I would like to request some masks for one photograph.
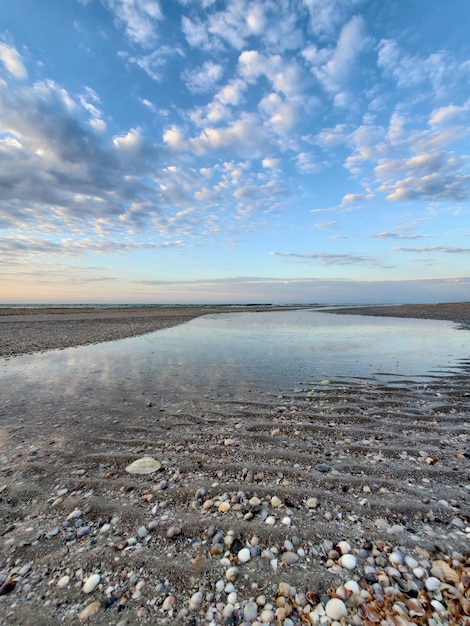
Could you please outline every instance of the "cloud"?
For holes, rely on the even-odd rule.
[[[157,23],[164,18],[158,0],[104,0],[105,5],[114,13],[117,25],[122,25],[127,35],[131,41],[145,47],[151,46],[155,41],[157,36],[156,29]]]
[[[0,236],[0,259],[12,261],[21,260],[27,255],[53,257],[75,257],[91,253],[104,256],[109,255],[117,256],[140,250],[161,250],[184,247],[188,245],[182,240],[161,242],[153,242],[122,240],[103,240],[87,238],[81,239],[67,238],[57,239],[20,235],[15,236]]]
[[[352,18],[342,29],[335,49],[329,49],[323,48],[319,49],[313,44],[306,48],[302,53],[306,61],[310,63],[312,72],[326,91],[336,95],[342,92],[349,80],[356,62],[361,53],[369,47],[371,40],[366,34],[364,19],[358,15]]]
[[[322,221],[314,224],[315,227],[321,229],[326,230],[330,230],[334,229],[338,227],[338,223],[335,221]]]
[[[369,194],[362,194],[346,193],[342,198],[341,202],[341,206],[345,206],[370,200],[374,198],[373,194],[367,193]]]
[[[470,248],[450,247],[443,246],[439,245],[427,247],[404,247],[394,248],[395,251],[402,252],[409,252],[422,254],[423,253],[441,253],[441,252],[449,254],[470,254]]]
[[[195,70],[185,70],[182,75],[182,80],[185,82],[187,89],[193,93],[202,93],[211,90],[216,83],[220,81],[223,73],[223,69],[222,66],[211,61],[206,61],[201,67]]]
[[[4,43],[0,42],[0,60],[3,64],[8,72],[14,77],[18,79],[23,79],[27,78],[27,70],[23,63],[20,55],[16,49]]]
[[[184,58],[184,53],[181,47],[177,46],[172,46],[162,45],[152,52],[146,55],[134,56],[129,55],[127,52],[120,52],[119,56],[136,65],[142,69],[146,74],[159,83],[163,78],[164,73],[163,69],[166,65],[170,57],[177,55]]]
[[[117,149],[126,152],[134,152],[140,149],[143,144],[144,140],[142,134],[141,128],[132,128],[129,132],[122,136],[117,136],[113,138],[113,143]]]
[[[315,35],[322,38],[330,38],[335,32],[338,26],[342,24],[347,14],[361,4],[361,0],[303,0],[304,6],[308,9],[310,16],[310,27]]]
[[[260,125],[258,115],[251,113],[242,113],[239,118],[230,122],[227,126],[216,128],[208,127],[203,129],[198,136],[185,140],[183,130],[176,125],[164,131],[163,139],[171,149],[179,151],[187,151],[198,154],[205,154],[213,152],[233,152],[241,156],[257,157],[270,150],[272,142],[266,129]]]
[[[379,186],[380,191],[388,192],[386,198],[392,201],[406,201],[418,199],[429,200],[443,200],[464,201],[470,197],[470,175],[452,176],[440,173],[434,173],[420,178],[411,176],[401,180],[396,181],[392,184]]]
[[[90,101],[75,100],[63,89],[50,80],[19,88],[12,86],[0,92],[0,126],[9,129],[9,134],[0,142],[0,150],[4,158],[0,174],[0,192],[3,200],[0,209],[0,222],[4,228],[51,232],[114,228],[119,215],[126,213],[135,201],[146,203],[149,220],[155,211],[160,211],[158,196],[147,184],[145,176],[154,166],[157,154],[150,146],[146,146],[139,129],[134,129],[108,143],[89,126]]]
[[[429,120],[429,124],[432,126],[438,126],[443,125],[458,119],[464,119],[470,111],[470,100],[467,100],[465,104],[461,106],[452,104],[434,109],[431,114]]]
[[[378,261],[373,257],[350,254],[314,253],[308,253],[304,254],[296,253],[289,253],[271,252],[270,255],[304,261],[314,261],[319,260],[322,265],[332,266],[341,265],[365,265],[375,267],[379,265]]]
[[[431,85],[436,95],[442,93],[446,88],[449,75],[455,68],[445,52],[435,52],[425,58],[407,53],[401,49],[395,40],[382,39],[379,44],[378,58],[377,63],[379,68],[383,70],[385,75],[394,79],[398,87],[403,88],[417,87],[428,81]]]

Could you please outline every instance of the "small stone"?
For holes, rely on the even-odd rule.
[[[314,509],[318,507],[318,499],[314,497],[309,497],[311,498],[308,498],[305,504],[305,506],[309,509]]]
[[[199,592],[194,593],[191,598],[189,604],[189,608],[194,611],[196,611],[200,609],[202,605],[203,599],[203,594],[200,590]]]
[[[346,606],[343,601],[337,598],[332,598],[326,603],[325,610],[327,616],[334,620],[338,620],[339,621],[342,617],[346,617],[348,612]]]
[[[224,501],[219,505],[218,510],[219,512],[224,513],[228,511],[231,507],[230,503],[228,501]]]
[[[66,587],[69,583],[70,581],[70,576],[66,575],[65,575],[61,577],[57,583],[57,586],[60,588]]]
[[[268,516],[265,521],[266,524],[271,526],[275,525],[276,520],[274,516]]]
[[[98,574],[93,574],[86,580],[83,586],[83,592],[87,594],[90,593],[96,588],[100,581],[100,575]]]
[[[256,619],[258,614],[258,607],[256,603],[254,602],[250,602],[245,605],[243,612],[244,618],[244,619],[248,621],[252,621]]]
[[[281,558],[281,562],[286,564],[287,565],[292,565],[298,562],[300,557],[295,553],[290,551],[287,551],[282,554]]]
[[[261,612],[260,616],[260,620],[262,624],[268,624],[274,621],[275,617],[275,612],[270,609],[265,609]]]
[[[327,463],[321,463],[317,465],[316,464],[316,469],[321,472],[324,473],[325,473],[329,472],[331,468],[330,467]]]
[[[240,563],[245,563],[249,561],[251,557],[250,551],[248,548],[244,548],[239,551],[237,556]]]
[[[85,621],[96,614],[100,608],[100,602],[98,601],[94,601],[88,605],[83,609],[79,615],[80,622],[81,621]]]
[[[228,568],[225,574],[226,579],[231,582],[235,581],[238,576],[239,572],[239,568],[234,566]]]
[[[161,606],[161,608],[165,611],[167,611],[171,609],[174,604],[175,604],[176,600],[175,596],[171,595],[166,597]]]
[[[77,509],[75,509],[68,515],[66,519],[69,521],[80,518],[82,514],[81,510]]]
[[[278,508],[282,506],[282,502],[280,498],[277,496],[273,496],[271,499],[271,506],[274,508]]]
[[[141,526],[137,531],[137,536],[138,534],[139,538],[144,538],[148,535],[148,531],[146,527],[145,526]]]

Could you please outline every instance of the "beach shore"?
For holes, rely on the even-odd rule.
[[[222,397],[166,398],[155,393],[150,380],[146,388],[126,389],[122,398],[108,397],[90,371],[86,396],[47,383],[40,391],[16,393],[14,385],[1,387],[0,410],[0,625],[45,626],[60,624],[132,625],[137,624],[295,626],[303,624],[405,626],[470,625],[470,356],[448,371],[410,381],[400,376],[390,380],[335,380],[299,381],[298,388],[261,396],[252,394],[229,400]],[[9,344],[0,361],[0,375],[13,367],[28,375],[11,355],[131,336],[178,324],[221,307],[206,310],[176,307],[170,310],[26,310],[0,315],[0,338]],[[468,325],[470,304],[378,308],[376,313],[449,320]],[[146,456],[154,460],[139,461],[151,473],[137,474],[132,464]]]
[[[294,307],[254,306],[245,307],[203,306],[173,306],[152,307],[141,306],[137,307],[115,307],[95,308],[91,307],[33,308],[0,308],[0,357],[17,355],[110,341],[141,335],[176,326],[206,314],[248,311],[285,310]]]

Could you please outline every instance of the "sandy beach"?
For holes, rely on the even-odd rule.
[[[281,395],[241,397],[229,402],[207,397],[161,401],[152,394],[152,388],[128,390],[120,402],[93,394],[93,376],[87,399],[61,394],[18,397],[4,389],[0,399],[0,625],[111,624],[251,625],[288,626],[306,624],[384,626],[470,624],[470,356],[448,373],[415,380],[398,377],[390,382],[326,380],[303,383]],[[122,309],[0,310],[1,368],[13,367],[17,355],[132,336],[176,325],[222,307]],[[347,313],[446,319],[469,328],[470,303],[355,309]]]

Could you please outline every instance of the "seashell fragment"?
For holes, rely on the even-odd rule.
[[[126,467],[126,471],[131,474],[149,474],[153,473],[157,471],[161,468],[161,463],[151,457],[143,457],[138,459]]]
[[[90,593],[96,588],[100,581],[100,575],[98,574],[93,574],[86,580],[83,586],[83,592],[87,594]]]
[[[459,574],[448,565],[448,563],[442,560],[437,560],[432,563],[431,574],[441,580],[450,583],[459,584],[460,580]]]

